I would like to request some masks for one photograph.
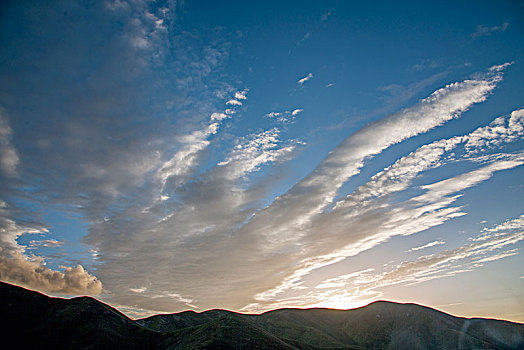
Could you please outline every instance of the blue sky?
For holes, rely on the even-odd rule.
[[[133,1],[53,2],[7,1],[0,6],[0,279],[54,295],[93,295],[134,317],[160,312],[222,308],[245,312],[259,312],[281,307],[353,308],[379,299],[426,304],[457,315],[495,317],[524,322],[523,227],[524,42],[523,5],[516,1],[408,2],[378,2],[367,4],[350,1],[292,2]]]

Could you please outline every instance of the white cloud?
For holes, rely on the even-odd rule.
[[[524,109],[520,109],[512,112],[509,118],[500,117],[496,119],[486,127],[479,128],[469,135],[465,147],[477,153],[486,148],[493,148],[498,146],[503,143],[512,142],[520,138],[524,135]],[[478,149],[475,151],[472,149]]]
[[[248,173],[258,170],[261,165],[268,163],[277,161],[289,154],[295,149],[295,145],[290,145],[281,148],[277,148],[279,142],[278,138],[280,131],[277,127],[241,140],[235,147],[225,160],[217,164],[223,167],[227,167],[227,176],[233,179],[239,178]]]
[[[283,113],[281,112],[271,112],[267,114],[266,113],[266,117],[271,118],[275,118],[283,115]]]
[[[211,117],[211,121],[222,121],[222,120],[230,118],[230,116],[224,113],[212,113]]]
[[[317,289],[340,288],[345,287],[349,280],[353,279],[363,274],[370,272],[374,270],[373,268],[369,268],[367,269],[348,274],[341,275],[334,278],[331,278],[323,281],[319,284],[314,287]]]
[[[4,201],[0,200],[0,253],[9,254],[16,252],[23,253],[25,248],[17,243],[17,239],[24,234],[44,234],[48,233],[48,229],[42,225],[37,223],[30,223],[20,224],[11,218],[14,216],[13,209]]]
[[[279,184],[279,169],[265,177],[265,165],[282,162],[290,158],[296,146],[296,142],[281,140],[283,132],[276,128],[233,139],[233,135],[225,135],[235,145],[219,163],[202,165],[201,156],[211,147],[222,122],[234,113],[234,109],[216,112],[217,101],[206,92],[208,76],[227,53],[221,48],[201,45],[203,56],[196,50],[186,53],[185,40],[200,40],[190,35],[177,37],[173,47],[159,45],[164,31],[169,29],[169,18],[136,10],[140,16],[129,32],[114,39],[116,52],[97,52],[91,56],[111,58],[104,70],[86,81],[86,90],[67,92],[87,105],[60,106],[69,112],[55,123],[64,130],[45,130],[52,140],[68,140],[56,146],[48,142],[51,152],[38,154],[41,160],[32,170],[39,175],[50,169],[63,174],[68,184],[55,183],[49,197],[58,201],[82,205],[80,212],[93,222],[86,242],[92,244],[100,261],[97,273],[112,293],[108,298],[121,304],[142,306],[154,310],[171,311],[182,304],[210,307],[241,307],[253,301],[253,295],[263,296],[271,304],[281,290],[305,288],[300,278],[314,270],[371,248],[394,235],[416,233],[462,214],[462,209],[452,207],[455,199],[442,192],[425,202],[406,201],[388,204],[386,196],[402,190],[415,174],[438,165],[447,148],[454,148],[453,142],[445,141],[423,149],[388,169],[357,193],[370,202],[349,207],[343,203],[331,209],[340,187],[360,171],[366,160],[395,144],[445,123],[487,97],[501,78],[497,68],[487,74],[445,87],[414,106],[376,122],[351,135],[310,174],[289,191]],[[155,73],[156,62],[172,50],[170,58],[182,57],[172,64],[184,74],[165,71]],[[169,110],[165,115],[155,116],[158,123],[143,123],[143,106],[147,103],[154,111]],[[71,35],[61,51],[72,55],[74,50],[97,45],[73,45],[78,37]],[[1,237],[14,244],[24,229],[16,227]],[[229,106],[241,105],[246,98],[247,90],[235,92]],[[129,135],[124,128],[114,128],[128,122],[140,124],[140,132]],[[79,70],[61,55],[50,55],[59,61],[67,72]],[[273,112],[268,117],[289,119],[297,115],[297,111]],[[41,118],[61,117],[54,107],[44,106]],[[95,94],[100,86],[114,93],[105,101]],[[335,285],[351,282],[353,274],[325,282]],[[325,301],[330,298],[328,284],[316,294]],[[296,83],[301,86],[314,76],[310,73]],[[478,184],[456,181],[456,188]],[[108,202],[101,193],[111,193],[116,199]],[[485,171],[484,179],[504,166]],[[28,87],[41,86],[28,76]],[[507,158],[505,169],[519,162]],[[64,92],[49,93],[51,102]],[[164,193],[158,193],[158,183],[166,184]],[[187,93],[172,97],[172,91],[178,89]],[[180,131],[180,124],[190,129],[185,134]],[[115,36],[111,30],[103,30],[104,34]],[[32,140],[35,135],[26,134],[24,139]],[[80,22],[82,30],[91,28]],[[115,5],[122,14],[127,10]],[[228,95],[236,90],[227,87]],[[159,86],[151,82],[168,82]],[[429,185],[423,191],[435,190]]]
[[[50,293],[99,295],[102,291],[102,284],[96,277],[91,275],[80,265],[76,267],[65,267],[63,272],[50,269],[45,266],[43,258],[32,255],[32,261],[27,259],[18,252],[14,252],[11,257],[0,256],[0,279],[7,282],[23,286],[28,288]]]
[[[191,172],[198,164],[198,160],[201,152],[209,146],[210,142],[207,138],[217,133],[221,121],[230,118],[229,114],[215,112],[210,115],[210,122],[202,129],[179,137],[180,148],[177,151],[168,161],[164,162],[157,172],[157,177],[162,181],[162,190],[169,178],[174,178],[174,184],[178,187],[185,181]]]
[[[303,111],[303,109],[296,109],[292,111],[291,114],[292,116],[296,116],[297,115]]]
[[[308,73],[305,77],[298,80],[297,83],[301,86],[306,82],[312,79],[313,78],[313,74],[312,73]]]
[[[462,190],[473,186],[492,177],[494,172],[513,168],[518,166],[524,164],[524,154],[520,154],[505,160],[497,161],[479,169],[428,185],[425,185],[420,188],[427,190],[427,192],[414,198],[413,201],[420,202],[435,202],[437,199],[454,194]]]
[[[498,251],[509,245],[512,245],[524,239],[524,226],[517,226],[512,231],[496,230],[497,234],[491,233],[487,239],[481,240],[474,243],[467,244],[451,250],[446,250],[435,254],[423,256],[414,261],[404,262],[392,271],[387,272],[380,276],[377,275],[372,287],[375,288],[398,283],[417,282],[438,278],[445,277],[464,272],[481,267],[481,263],[493,261],[517,254],[515,249],[502,252]],[[515,222],[522,222],[523,217],[515,218]]]
[[[269,113],[265,115],[267,118],[275,119],[279,122],[286,124],[291,124],[295,122],[296,118],[297,115],[301,113],[304,109],[295,109],[293,110],[287,110],[282,112],[278,112],[274,111]]]
[[[511,154],[487,159],[490,163],[480,169],[429,185],[422,186],[426,193],[395,205],[387,204],[388,195],[406,189],[409,182],[420,172],[441,164],[441,158],[445,152],[449,152],[460,143],[468,141],[468,135],[438,141],[422,147],[376,175],[366,184],[358,188],[353,194],[338,202],[333,211],[319,214],[309,227],[303,227],[299,230],[305,237],[300,241],[313,242],[323,241],[325,245],[324,251],[332,251],[328,254],[315,256],[312,248],[310,253],[313,257],[305,259],[296,265],[295,270],[276,287],[255,296],[259,302],[251,306],[258,310],[262,307],[260,302],[267,303],[265,309],[277,306],[274,302],[279,295],[292,288],[306,275],[317,269],[337,262],[371,248],[395,235],[410,235],[443,223],[448,220],[465,214],[457,207],[450,206],[459,196],[454,194],[488,179],[497,171],[514,168],[524,163],[524,154]],[[346,237],[348,231],[352,232],[350,244]],[[325,236],[324,232],[329,232],[329,240]],[[347,243],[345,247],[341,243],[344,239]],[[511,222],[516,225],[516,221]]]
[[[434,241],[429,243],[428,243],[424,245],[416,247],[414,247],[408,250],[408,252],[411,252],[420,250],[435,246],[445,244],[445,242],[443,241]]]
[[[33,240],[29,242],[29,247],[34,247],[38,246],[45,247],[58,247],[64,245],[64,241],[60,241],[53,239],[45,239],[47,240],[36,241],[38,240]]]
[[[238,100],[232,99],[228,101],[227,100],[226,105],[238,106],[241,106],[242,104],[242,102]]]
[[[248,305],[243,311],[261,311],[276,307],[282,307],[301,304],[310,307],[346,307],[352,305],[358,306],[381,297],[381,289],[385,287],[400,284],[413,284],[439,278],[449,277],[481,268],[483,263],[495,261],[518,254],[518,248],[506,250],[508,246],[513,245],[524,239],[524,226],[520,225],[523,221],[524,217],[520,217],[506,222],[514,229],[507,231],[495,229],[496,233],[491,232],[488,238],[479,242],[463,245],[451,250],[445,250],[434,254],[421,256],[414,260],[401,262],[388,271],[372,273],[375,269],[368,269],[324,280],[308,292],[297,297],[279,297],[274,302],[270,299],[267,305],[259,302]]]
[[[429,97],[415,105],[369,125],[351,135],[336,148],[304,179],[297,184],[285,194],[277,198],[271,205],[260,212],[242,229],[250,232],[267,237],[266,249],[271,250],[277,245],[300,238],[298,231],[333,200],[339,187],[350,178],[358,173],[365,159],[377,154],[391,145],[429,130],[449,120],[457,117],[475,103],[482,102],[501,79],[501,75],[488,73],[478,77],[477,79],[451,84],[435,92]]]
[[[234,98],[237,100],[243,100],[247,99],[247,96],[246,96],[249,90],[250,89],[246,89],[242,91],[239,91],[235,92]]]
[[[373,248],[393,236],[414,234],[464,214],[463,208],[454,206],[459,192],[488,179],[497,171],[521,165],[519,155],[499,155],[478,162],[484,166],[476,173],[455,176],[446,186],[433,184],[425,185],[413,200],[413,195],[404,201],[388,202],[388,196],[401,191],[419,174],[453,159],[452,151],[467,142],[469,135],[442,140],[423,146],[372,177],[370,181],[342,200],[331,210],[314,209],[319,202],[333,204],[337,184],[345,182],[348,177],[339,171],[347,165],[340,154],[359,151],[357,140],[365,141],[352,169],[356,175],[367,157],[380,153],[383,147],[408,137],[400,132],[393,140],[378,138],[369,128],[364,128],[334,151],[309,177],[262,209],[253,204],[261,198],[254,188],[235,186],[233,182],[264,164],[286,158],[285,146],[279,146],[279,129],[272,129],[238,139],[236,145],[219,165],[201,175],[192,183],[185,184],[182,192],[173,195],[182,203],[159,224],[126,236],[127,240],[118,242],[118,247],[107,244],[103,251],[119,254],[119,259],[99,269],[102,276],[125,275],[128,264],[146,265],[146,261],[165,261],[167,266],[180,266],[177,270],[160,268],[152,274],[150,270],[142,268],[135,272],[134,278],[151,278],[161,291],[174,289],[168,280],[185,280],[190,282],[176,287],[177,295],[191,296],[191,304],[201,308],[214,307],[240,308],[246,306],[245,311],[264,310],[287,305],[306,305],[306,297],[319,298],[318,305],[333,306],[331,300],[360,300],[353,295],[335,290],[334,285],[352,284],[352,277],[328,281],[333,287],[315,288],[316,292],[305,290],[304,277],[326,266]],[[424,132],[464,110],[475,101],[482,101],[500,78],[497,74],[487,73],[482,79],[449,85],[449,91],[436,93],[418,105],[377,123],[380,138],[382,125],[401,128],[408,135]],[[140,299],[140,304],[152,309],[169,311],[173,304],[164,292],[153,293],[164,297]],[[359,275],[359,286],[368,287],[382,275],[366,273]],[[129,288],[126,282],[108,278],[112,289]],[[118,295],[117,303],[133,305],[138,299]],[[370,299],[380,294],[377,290],[370,288],[360,293]],[[449,104],[452,91],[463,102],[459,105]],[[207,294],[209,282],[213,284],[216,292],[213,297]],[[283,297],[291,291],[301,291],[301,297]],[[205,283],[188,278],[198,274]],[[442,117],[443,110],[447,110],[450,116]],[[423,126],[412,125],[416,121]],[[430,123],[426,119],[437,119]]]

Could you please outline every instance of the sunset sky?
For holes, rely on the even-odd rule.
[[[160,313],[220,308],[252,314],[283,307],[324,307],[349,309],[378,299],[427,305],[455,315],[501,318],[524,322],[524,18],[524,2],[514,1],[142,1],[22,1],[0,2],[0,280],[61,297],[91,295],[134,318]]]

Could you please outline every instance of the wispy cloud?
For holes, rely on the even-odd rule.
[[[328,11],[322,14],[320,18],[321,21],[324,22],[328,20],[332,13],[332,10],[328,10]]]
[[[227,167],[227,176],[233,178],[239,178],[247,173],[255,171],[263,164],[274,162],[289,154],[296,148],[293,144],[285,147],[278,147],[278,138],[280,131],[278,128],[274,128],[251,136],[240,140],[224,161],[217,164],[221,167]]]
[[[416,247],[414,247],[408,250],[408,252],[411,252],[420,250],[435,246],[445,244],[445,242],[443,241],[434,241],[429,243],[428,243],[424,245]]]
[[[393,144],[431,129],[457,116],[475,103],[483,101],[501,79],[498,68],[469,80],[448,85],[416,105],[368,126],[353,134],[337,148],[305,179],[261,209],[255,205],[262,198],[256,187],[239,187],[231,182],[261,168],[265,161],[273,162],[290,154],[289,146],[278,146],[276,129],[270,130],[241,139],[220,164],[201,175],[199,180],[183,186],[183,190],[171,194],[180,205],[173,206],[166,216],[163,203],[150,211],[162,213],[162,219],[148,227],[131,229],[122,240],[109,241],[106,237],[91,236],[92,243],[99,246],[106,259],[114,254],[119,258],[108,260],[99,270],[108,288],[117,290],[136,287],[127,285],[126,278],[113,279],[112,274],[125,275],[129,264],[147,266],[149,261],[161,259],[168,266],[180,266],[175,270],[158,269],[155,283],[160,291],[170,290],[181,295],[191,295],[192,303],[200,308],[223,306],[237,309],[256,302],[260,305],[252,308],[271,308],[284,291],[299,290],[302,278],[313,271],[371,248],[395,235],[412,234],[465,214],[452,205],[457,195],[441,191],[441,196],[428,196],[428,201],[414,200],[385,205],[388,194],[400,191],[419,172],[438,165],[443,154],[460,141],[447,140],[422,148],[372,180],[376,182],[356,191],[354,196],[369,197],[358,206],[347,206],[353,199],[347,198],[329,211],[323,211],[333,201],[340,186],[360,170],[365,160]],[[175,306],[174,301],[163,298],[152,299],[145,296],[139,300],[141,305],[156,310]],[[486,174],[519,165],[519,160],[498,160],[502,162],[488,168]],[[196,281],[173,287],[171,280],[190,280],[184,276],[200,275],[206,284]],[[136,278],[152,278],[150,269],[141,268],[133,272]],[[138,301],[130,296],[119,295],[113,300],[122,305]],[[213,284],[216,291],[214,298],[206,293],[209,283]],[[479,178],[473,182],[459,182],[463,189],[479,183]],[[426,187],[426,194],[436,188]],[[220,295],[231,295],[226,300]],[[163,278],[168,272],[170,279]]]
[[[436,254],[421,256],[417,260],[401,263],[398,267],[379,276],[368,277],[366,282],[370,284],[375,288],[398,283],[410,283],[426,281],[432,279],[451,276],[455,274],[469,271],[481,267],[483,263],[498,260],[510,256],[515,255],[516,250],[500,251],[510,245],[512,245],[524,239],[524,226],[522,225],[524,217],[522,217],[507,221],[515,226],[512,230],[508,230],[502,227],[493,229],[488,235],[483,235],[483,240],[475,240],[474,243],[469,243],[451,250],[445,250]]]
[[[404,260],[390,270],[363,267],[337,275],[322,276],[328,266],[375,248],[389,239],[418,233],[468,213],[459,200],[469,189],[489,180],[498,172],[516,168],[524,162],[523,155],[505,144],[522,140],[524,112],[520,109],[468,134],[433,141],[404,153],[406,148],[439,134],[433,131],[486,99],[502,79],[504,64],[439,89],[426,98],[355,131],[316,164],[303,163],[312,172],[290,176],[290,161],[300,152],[299,123],[291,124],[305,114],[297,101],[287,101],[289,108],[263,106],[259,97],[248,112],[249,90],[238,80],[235,87],[224,82],[224,68],[232,46],[217,30],[211,41],[195,32],[179,31],[174,3],[161,9],[139,0],[82,5],[67,11],[75,20],[75,31],[69,30],[63,11],[45,8],[13,17],[21,34],[3,39],[28,60],[13,60],[8,69],[0,66],[0,85],[11,87],[3,93],[0,120],[0,171],[2,176],[0,210],[0,276],[37,289],[59,293],[100,293],[103,281],[103,299],[139,314],[149,310],[169,312],[189,307],[203,309],[213,307],[259,310],[281,306],[333,305],[334,301],[355,302],[378,296],[381,286],[419,281],[460,271],[450,269],[451,260],[463,255],[461,272],[519,253],[512,244],[519,236],[486,230],[477,239],[455,249],[453,243],[445,239],[451,249],[413,261]],[[88,232],[81,242],[88,245],[85,267],[56,268],[64,259],[50,255],[46,261],[25,251],[67,250],[69,241],[58,236],[43,222],[50,207],[77,213]],[[441,80],[443,72],[411,85],[390,85],[382,88],[389,111],[419,95],[421,90]],[[410,258],[422,251],[434,253],[442,242],[431,236],[425,245],[411,249]],[[362,171],[375,156],[388,165],[379,172]],[[444,179],[434,169],[455,163],[466,166],[453,168]],[[387,149],[424,133],[428,134],[391,151],[399,157],[393,160]],[[299,89],[314,77],[311,72],[291,85]],[[47,37],[61,37],[55,45],[47,45]],[[313,145],[311,149],[317,154],[326,151]],[[97,270],[88,271],[90,258]],[[329,11],[320,20],[328,21]],[[35,47],[25,44],[31,39]]]
[[[416,105],[371,124],[351,135],[343,142],[303,180],[296,185],[284,195],[276,199],[270,207],[266,208],[257,215],[257,220],[252,220],[247,226],[259,233],[264,232],[269,241],[268,248],[273,244],[299,238],[295,233],[295,228],[299,228],[303,224],[307,224],[312,216],[318,213],[333,200],[338,189],[347,180],[358,173],[365,159],[379,153],[388,147],[403,140],[429,130],[447,121],[456,117],[475,103],[483,101],[501,78],[498,74],[489,73],[476,80],[469,80],[459,83],[455,83],[436,91],[429,97],[423,100]],[[274,218],[282,218],[283,222],[276,227],[267,227],[268,222],[281,222]],[[258,227],[258,222],[265,223]],[[273,219],[267,220],[266,215]],[[284,225],[285,220],[289,222]]]
[[[297,117],[302,111],[303,113],[303,109],[295,108],[297,109],[282,111],[284,112],[278,112],[274,111],[264,115],[268,118],[274,119],[278,121],[279,122],[286,124],[291,124],[295,122]]]
[[[418,63],[413,65],[411,68],[413,70],[418,71],[422,71],[428,69],[434,69],[439,67],[441,65],[440,64],[433,60],[427,59],[423,59],[425,60],[422,60]]]
[[[464,136],[435,142],[424,146],[373,177],[368,183],[360,187],[345,199],[339,201],[333,210],[317,215],[309,226],[301,227],[300,231],[307,239],[301,237],[301,242],[324,242],[324,251],[316,247],[317,254],[313,253],[314,249],[309,249],[310,258],[305,258],[279,286],[257,295],[256,299],[263,304],[252,304],[255,310],[265,303],[274,307],[279,307],[274,302],[280,294],[291,289],[312,271],[337,262],[378,245],[394,235],[410,235],[440,224],[455,217],[465,215],[460,208],[451,206],[460,196],[459,192],[476,185],[490,178],[494,172],[513,168],[523,164],[524,159],[522,154],[507,155],[502,157],[496,157],[480,169],[429,185],[423,186],[426,193],[396,204],[388,204],[387,199],[391,194],[406,189],[409,183],[418,173],[443,164],[443,155],[452,151],[460,142],[467,142],[468,137]],[[345,239],[347,230],[352,230],[351,240]],[[330,245],[323,232],[329,232]],[[346,242],[344,247],[340,248],[342,241]]]
[[[358,301],[354,295],[342,294],[332,286],[351,283],[356,275],[348,274],[328,281],[313,290],[303,285],[305,277],[324,267],[373,248],[394,236],[414,234],[465,214],[462,208],[455,203],[461,191],[486,181],[497,171],[513,168],[523,163],[520,155],[512,154],[480,160],[478,149],[489,149],[481,141],[464,146],[474,136],[466,135],[438,141],[422,146],[375,175],[366,183],[347,196],[336,200],[338,189],[365,166],[366,160],[378,155],[390,146],[430,130],[458,116],[473,105],[486,99],[501,79],[502,67],[494,67],[486,73],[446,86],[415,105],[369,125],[351,135],[328,155],[308,176],[274,199],[261,190],[269,185],[259,176],[270,169],[269,165],[284,162],[292,157],[296,146],[296,142],[281,140],[282,131],[277,127],[236,137],[222,159],[204,170],[200,167],[201,159],[197,156],[184,173],[188,180],[180,182],[180,186],[165,186],[164,200],[149,204],[147,212],[143,212],[143,200],[93,226],[86,241],[98,249],[101,263],[96,272],[110,293],[110,301],[122,305],[139,305],[146,309],[167,311],[192,305],[197,308],[222,307],[250,310],[260,310],[285,305],[300,305],[306,296],[318,296],[319,305],[329,305],[336,299]],[[460,145],[467,156],[464,161],[475,161],[478,169],[419,187],[419,191],[402,201],[389,201],[390,196],[405,190],[419,174],[457,159],[450,153]],[[207,120],[184,135],[177,134],[177,140],[187,140],[188,144],[211,146],[212,137],[219,137],[220,124],[230,115],[216,111],[208,114]],[[520,111],[502,119],[504,128],[514,131],[492,133],[482,138],[511,142],[520,138]],[[136,279],[151,282],[144,293],[131,292],[141,288]],[[368,287],[365,298],[376,297],[380,292]],[[285,112],[272,112],[267,118],[279,118]],[[153,261],[163,261],[163,265],[151,270]],[[208,294],[209,283],[214,286],[215,294]],[[372,271],[367,269],[358,276],[366,276]],[[283,295],[294,292],[300,296],[288,297]],[[186,164],[182,162],[173,162],[173,167]],[[180,145],[173,154],[184,151]],[[172,283],[184,279],[184,284]],[[189,277],[199,275],[198,281]],[[106,235],[117,231],[120,235]],[[146,192],[150,197],[155,191]],[[128,268],[134,266],[132,274]]]
[[[235,106],[242,106],[242,100],[246,100],[247,98],[246,96],[249,90],[250,89],[246,89],[242,91],[238,91],[234,94],[234,98],[227,101],[226,104],[226,105]]]
[[[17,167],[19,163],[19,159],[18,154],[11,142],[12,134],[12,130],[7,119],[5,110],[0,107],[0,173],[4,176],[10,178],[17,176]]]
[[[305,83],[313,78],[313,74],[312,73],[308,73],[305,77],[302,78],[297,81],[297,84],[302,87],[304,83]]]
[[[482,267],[486,263],[498,260],[518,254],[518,249],[506,249],[524,239],[523,216],[506,222],[514,228],[509,230],[499,227],[492,231],[481,240],[474,240],[475,243],[469,243],[450,250],[445,250],[434,254],[421,256],[411,261],[403,261],[391,269],[381,272],[377,272],[373,269],[367,269],[324,280],[313,288],[299,296],[284,298],[279,298],[270,303],[271,307],[284,307],[292,305],[297,305],[323,307],[338,307],[350,305],[359,306],[381,297],[382,293],[382,288],[399,284],[415,284],[435,279],[449,277],[474,270]],[[254,303],[247,306],[245,310],[266,310],[264,306],[259,303]]]
[[[29,242],[29,248],[33,248],[37,246],[46,247],[57,247],[62,246],[64,245],[64,241],[60,241],[53,239],[46,239],[44,240],[33,240]]]
[[[178,187],[183,183],[194,168],[198,164],[197,162],[200,155],[210,144],[209,137],[217,133],[221,121],[229,118],[229,115],[215,112],[211,114],[210,121],[203,129],[195,131],[188,135],[184,135],[179,138],[180,148],[168,161],[164,162],[157,172],[157,177],[162,181],[162,190],[168,180],[172,179],[174,186]]]
[[[509,22],[505,21],[502,25],[498,26],[494,26],[490,27],[482,25],[477,25],[476,30],[475,32],[470,35],[474,38],[476,38],[484,36],[488,36],[495,32],[503,32],[508,28],[509,24]]]
[[[33,233],[46,233],[49,229],[42,221],[41,214],[55,205],[80,214],[94,235],[108,233],[97,230],[102,227],[107,228],[113,217],[129,215],[145,218],[139,214],[159,199],[159,183],[183,182],[189,171],[194,170],[200,155],[221,122],[229,117],[229,113],[215,113],[224,100],[218,100],[203,82],[227,57],[227,43],[222,41],[211,44],[192,34],[173,32],[176,6],[152,8],[147,1],[116,1],[91,4],[61,3],[52,8],[44,4],[36,5],[39,10],[27,12],[27,3],[16,3],[7,10],[17,24],[16,35],[6,38],[3,44],[15,48],[20,55],[32,59],[16,60],[8,69],[6,64],[1,67],[0,84],[12,87],[4,94],[0,119],[0,173],[10,181],[1,181],[2,211],[0,219],[0,238],[3,275],[14,280],[16,268],[23,272],[25,285],[42,290],[76,291],[81,294],[98,292],[99,281],[76,288],[69,283],[83,275],[88,280],[91,273],[72,267],[57,272],[44,266],[41,260],[23,255],[25,248],[17,242],[21,236]],[[93,245],[93,262],[108,258],[106,254]],[[29,96],[40,96],[33,100],[38,113],[23,107]],[[12,203],[29,197],[32,202],[30,210]],[[60,44],[48,45],[47,36],[61,36]],[[147,226],[158,218],[153,215],[134,228]],[[53,267],[63,261],[58,257],[50,257]],[[242,100],[246,91],[240,91],[233,96]],[[131,224],[124,222],[120,228],[109,228],[114,232]],[[42,79],[42,74],[49,74],[54,79]],[[28,122],[34,122],[39,127],[27,127]],[[32,62],[37,61],[42,65],[36,69]],[[39,195],[28,195],[29,188]],[[73,21],[75,28],[73,32],[69,26]],[[27,94],[14,93],[23,89]],[[34,45],[19,45],[31,41]]]

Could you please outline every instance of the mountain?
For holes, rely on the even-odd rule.
[[[197,328],[228,316],[247,321],[255,327],[268,333],[295,347],[302,349],[515,349],[524,349],[524,325],[505,321],[477,318],[469,319],[452,316],[434,309],[414,304],[404,304],[382,301],[378,301],[367,306],[351,310],[313,309],[283,309],[267,312],[260,315],[244,315],[222,310],[212,310],[201,313],[189,311],[176,314],[158,315],[139,320],[138,323],[152,330],[171,331]]]
[[[455,317],[437,310],[414,304],[402,304],[380,301],[361,308],[349,310],[315,309],[280,309],[257,315],[240,314],[224,310],[211,310],[200,313],[189,311],[174,314],[158,315],[134,321],[109,306],[89,297],[82,297],[70,299],[53,298],[23,288],[0,282],[0,316],[4,321],[1,330],[3,348],[27,349],[31,348],[56,349],[284,349],[306,349],[310,350],[333,349],[524,349],[524,324],[488,319]]]
[[[71,299],[51,298],[37,292],[27,290],[23,288],[0,282],[0,319],[4,320],[1,328],[3,348],[11,343],[11,349],[121,349],[130,348],[151,349],[162,348],[166,339],[162,334],[145,328],[109,306],[89,297],[80,297]]]

